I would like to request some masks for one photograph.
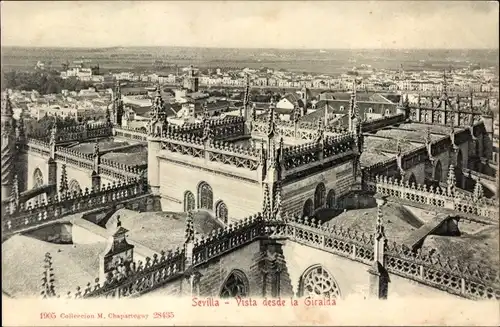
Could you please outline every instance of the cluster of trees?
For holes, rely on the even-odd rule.
[[[7,88],[28,91],[36,90],[41,94],[48,94],[59,93],[64,89],[71,91],[79,91],[93,86],[93,84],[89,82],[82,82],[75,77],[71,77],[63,80],[56,71],[48,72],[29,72],[9,71],[2,74],[2,81],[1,85],[3,90]]]

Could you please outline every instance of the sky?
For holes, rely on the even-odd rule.
[[[397,48],[446,48],[482,48],[499,49],[499,4],[495,1],[414,1],[294,1],[183,1],[179,2],[145,1],[55,1],[25,2],[9,1],[1,3],[1,40],[3,46],[86,47],[139,46],[184,46],[244,48],[311,48],[315,49],[354,48],[360,49]]]

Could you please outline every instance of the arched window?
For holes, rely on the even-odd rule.
[[[33,188],[36,188],[44,185],[43,176],[43,175],[40,169],[38,168],[36,168],[33,174]]]
[[[368,113],[373,113],[373,109],[371,107],[369,108],[368,109]]]
[[[313,212],[313,201],[310,199],[308,199],[305,203],[303,209],[303,216],[312,216]]]
[[[388,109],[385,110],[385,115],[389,115],[390,114],[390,110]]]
[[[233,270],[222,286],[219,297],[223,298],[227,298],[239,296],[240,297],[246,297],[249,293],[248,280],[246,276],[242,271],[238,270]]]
[[[44,183],[43,174],[39,168],[36,168],[33,174],[33,189],[35,189],[44,185]],[[41,203],[44,199],[44,194],[41,194],[33,198],[34,203],[39,202],[37,203]]]
[[[211,186],[205,182],[201,182],[198,187],[198,208],[201,209],[213,210],[213,192]]]
[[[228,222],[228,209],[226,205],[223,201],[218,201],[216,205],[216,217],[221,220],[225,223],[227,224]]]
[[[314,200],[314,209],[316,209],[324,207],[325,203],[326,189],[325,185],[322,182],[318,184],[315,191]]]
[[[184,212],[188,212],[194,210],[195,208],[195,198],[194,194],[190,191],[186,191],[184,194]]]
[[[327,204],[328,208],[335,209],[336,209],[336,195],[334,190],[333,189],[328,192],[327,200]]]
[[[299,284],[299,296],[301,297],[324,298],[328,298],[332,299],[339,298],[341,295],[340,289],[337,283],[330,273],[323,268],[322,266],[318,265],[314,265],[306,270],[300,279]]]
[[[344,111],[344,106],[340,106],[340,111]]]
[[[435,167],[434,172],[434,180],[438,182],[441,182],[442,178],[442,166],[440,161],[438,160]]]
[[[75,192],[79,193],[81,189],[80,185],[77,180],[73,179],[72,179],[69,184],[68,186],[68,190],[72,195]]]
[[[414,184],[416,185],[417,183],[415,175],[412,172],[409,178],[409,180],[408,180],[410,185]]]

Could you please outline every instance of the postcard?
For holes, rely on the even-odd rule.
[[[500,321],[499,182],[499,97],[498,2],[483,1],[169,1],[10,1],[2,3],[1,212],[2,236],[2,322],[4,326],[184,326],[431,325],[498,325]]]

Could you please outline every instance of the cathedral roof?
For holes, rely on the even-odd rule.
[[[422,226],[422,222],[402,205],[394,203],[387,203],[382,209],[383,216],[382,221],[385,228],[385,235],[390,242],[402,242],[412,232]],[[349,228],[356,231],[371,234],[375,231],[377,214],[377,206],[372,208],[348,210],[342,213],[328,221],[328,225],[334,225],[345,229]]]
[[[435,249],[438,254],[443,258],[456,258],[463,262],[469,262],[475,264],[482,264],[489,267],[494,270],[500,270],[500,251],[499,238],[500,238],[498,226],[491,226],[480,230],[467,233],[462,230],[462,235],[458,237],[448,236],[430,235],[425,238],[422,249],[426,250]],[[459,224],[459,229],[461,228]]]
[[[156,252],[171,250],[175,249],[175,247],[180,246],[184,243],[187,213],[159,212],[149,212],[141,213],[126,209],[120,209],[106,223],[106,228],[113,228],[116,224],[116,216],[120,214],[120,219],[122,226],[129,230],[128,235],[128,239],[138,243]],[[194,226],[196,234],[206,235],[221,226],[208,215],[201,212],[194,214]]]
[[[142,166],[147,165],[147,146],[141,147],[138,146],[127,150],[128,151],[114,152],[110,152],[102,155],[101,158],[108,159],[114,162],[121,163],[130,166]]]
[[[9,265],[3,265],[2,289],[7,295],[15,297],[32,297],[39,296],[41,289],[42,266],[45,253],[49,252],[53,259],[53,265],[55,277],[55,288],[57,292],[72,291],[79,285],[86,285],[89,281],[93,281],[98,276],[99,266],[99,255],[106,247],[106,241],[89,244],[59,244],[43,241],[27,235],[16,234],[2,244],[2,257]]]

